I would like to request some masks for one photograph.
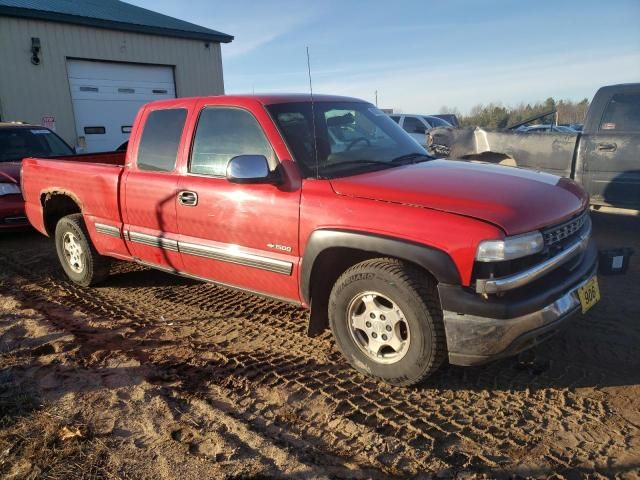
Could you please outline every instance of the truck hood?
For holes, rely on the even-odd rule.
[[[0,162],[0,182],[5,183],[20,183],[20,176],[21,162]]]
[[[331,180],[332,187],[337,194],[342,195],[433,209],[480,219],[498,226],[508,235],[523,233],[561,222],[576,214],[588,205],[588,197],[578,185],[569,179],[519,168],[482,163],[446,160],[434,160],[426,162]]]

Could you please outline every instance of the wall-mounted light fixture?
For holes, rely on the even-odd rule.
[[[31,52],[32,54],[31,59],[31,63],[34,65],[39,65],[41,61],[39,57],[39,55],[41,48],[41,43],[39,38],[37,37],[32,37],[31,40]]]

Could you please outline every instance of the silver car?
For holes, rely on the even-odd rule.
[[[426,132],[432,128],[439,127],[451,127],[452,125],[448,122],[435,116],[412,114],[391,114],[390,117],[404,129],[413,138],[422,146],[426,148],[427,145]]]

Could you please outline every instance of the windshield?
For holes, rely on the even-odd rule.
[[[310,102],[275,104],[267,107],[305,176],[317,176],[324,178],[333,178],[383,168],[388,168],[402,164],[404,160],[414,162],[418,157],[428,159],[426,151],[383,112],[372,105],[364,102],[321,102],[314,103],[313,108],[315,112],[315,146],[313,140],[314,124]]]
[[[0,162],[17,161],[21,160],[26,157],[46,157],[66,155],[72,155],[73,151],[63,140],[51,131],[47,129],[38,127],[28,128],[23,127],[13,128],[6,128],[2,127],[0,130]]]

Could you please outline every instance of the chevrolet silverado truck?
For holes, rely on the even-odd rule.
[[[547,132],[517,131],[512,128],[495,130],[478,127],[458,129],[442,127],[427,132],[427,142],[430,153],[454,159],[478,160],[538,170],[574,179],[586,190],[593,205],[635,209],[640,209],[640,83],[601,87],[591,101],[582,132]]]
[[[126,152],[48,159],[29,158],[23,161],[22,177],[27,216],[37,230],[53,238],[62,267],[71,280],[83,286],[95,285],[107,276],[111,259],[133,261],[157,269],[298,304],[310,309],[308,333],[315,336],[330,326],[339,348],[355,369],[392,385],[415,385],[433,373],[445,360],[457,365],[475,365],[520,352],[548,338],[576,313],[585,312],[600,298],[596,276],[597,252],[592,240],[587,194],[572,180],[516,168],[433,159],[386,114],[367,102],[345,97],[293,95],[193,97],[150,103],[139,111]]]

